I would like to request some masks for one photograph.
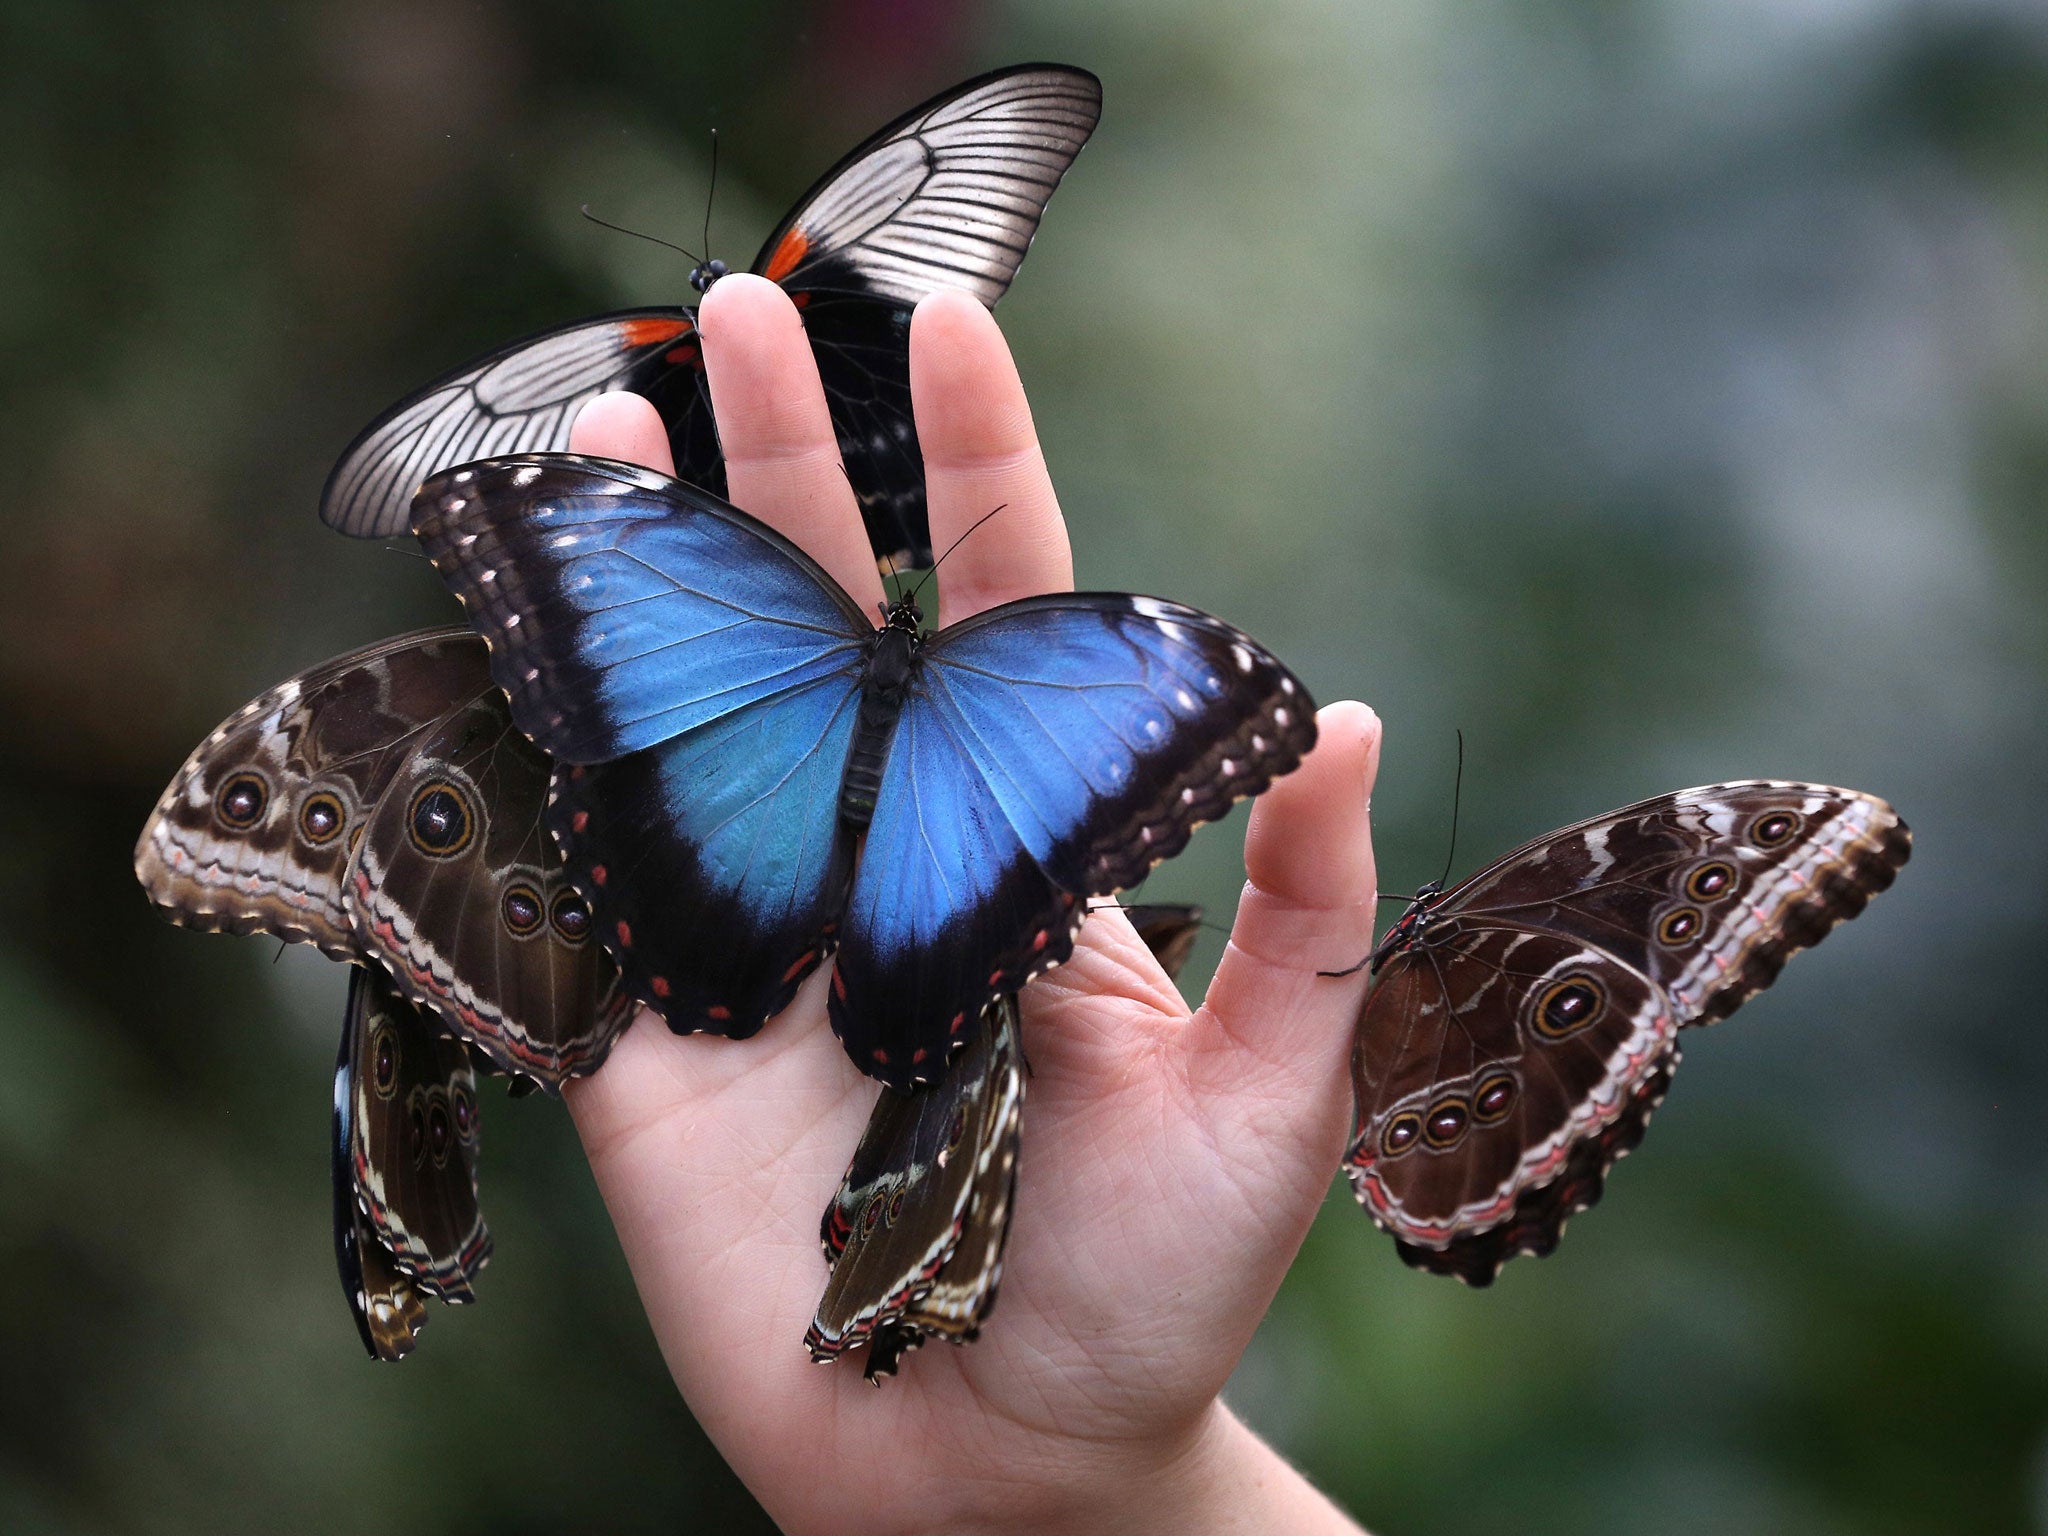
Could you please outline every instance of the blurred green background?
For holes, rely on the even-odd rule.
[[[583,223],[577,206],[692,244],[702,216],[709,128],[722,130],[716,251],[739,262],[817,170],[902,107],[985,66],[1049,56],[1099,71],[1107,109],[1004,309],[1073,529],[1083,583],[1171,594],[1244,622],[1328,697],[1363,696],[1388,722],[1378,821],[1389,889],[1433,877],[1443,860],[1456,726],[1468,738],[1461,867],[1565,821],[1675,786],[1761,773],[1836,781],[1892,797],[1919,834],[1902,886],[1692,1049],[1654,1133],[1552,1260],[1518,1262],[1485,1294],[1410,1272],[1338,1191],[1231,1389],[1234,1405],[1380,1532],[2048,1532],[2048,1045],[2040,983],[2048,629],[2048,11],[2023,0],[1619,0],[1141,5],[1065,0],[563,5],[482,3],[0,7],[0,316],[8,502],[0,521],[0,1530],[731,1530],[765,1522],[684,1412],[659,1358],[563,1114],[493,1101],[485,1193],[499,1248],[477,1309],[442,1313],[404,1367],[368,1365],[338,1295],[327,1228],[327,1089],[345,977],[312,953],[178,932],[154,918],[129,874],[129,848],[154,797],[202,733],[256,691],[339,650],[453,613],[424,564],[329,534],[312,511],[327,466],[360,424],[400,392],[505,337],[617,304],[682,300],[686,262]],[[1241,813],[1149,886],[1228,918],[1240,876]]]

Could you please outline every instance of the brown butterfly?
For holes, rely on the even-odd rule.
[[[959,1344],[973,1340],[994,1306],[1012,1204],[1026,1068],[1019,1037],[1016,997],[1006,993],[988,1006],[973,1040],[932,1086],[907,1094],[885,1088],[820,1229],[831,1276],[805,1340],[815,1360],[828,1361],[865,1343],[870,1347],[864,1373],[871,1382],[895,1373],[901,1355],[935,1335]],[[1178,973],[1202,924],[1198,907],[1156,905],[1126,909],[1134,926],[1170,976]]]
[[[335,1082],[332,1164],[335,1239],[342,1283],[365,1345],[376,1359],[397,1360],[410,1352],[425,1321],[424,1295],[457,1304],[475,1299],[471,1282],[491,1256],[491,1238],[478,1206],[476,1168],[479,1112],[469,1053],[427,1014],[398,993],[386,972],[375,966],[354,966]]]
[[[1354,1038],[1355,1130],[1345,1164],[1358,1198],[1411,1265],[1485,1286],[1511,1256],[1551,1252],[1570,1216],[1597,1202],[1610,1164],[1638,1143],[1680,1060],[1679,1029],[1720,1020],[1774,980],[1789,957],[1819,941],[1889,885],[1910,854],[1910,832],[1886,802],[1846,789],[1777,781],[1747,781],[1678,791],[1587,820],[1526,844],[1448,891],[1425,887],[1367,960],[1373,974]]]
[[[569,884],[543,821],[551,764],[515,728],[489,675],[486,645],[466,628],[441,628],[389,640],[338,657],[267,692],[231,716],[196,749],[159,801],[136,846],[135,872],[151,899],[172,921],[198,928],[311,942],[336,958],[371,957],[388,970],[399,991],[473,1046],[492,1069],[520,1075],[557,1092],[563,1079],[599,1067],[632,1010],[591,931],[590,911]]]

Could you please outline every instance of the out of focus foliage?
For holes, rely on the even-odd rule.
[[[1108,108],[1002,315],[1019,351],[1088,584],[1163,592],[1231,615],[1293,661],[1321,697],[1366,697],[1389,722],[1378,818],[1388,886],[1431,878],[1444,858],[1454,726],[1468,739],[1462,867],[1574,817],[1677,785],[1756,774],[1820,777],[1891,796],[1916,828],[1918,853],[1897,890],[1693,1049],[1650,1141],[1551,1261],[1518,1261],[1488,1294],[1407,1272],[1346,1199],[1334,1198],[1232,1389],[1236,1405],[1380,1531],[1813,1533],[2048,1530],[2048,1037],[2038,968],[2048,827],[2048,12],[2019,0],[1738,5],[1692,0],[1139,6],[1058,1],[584,6],[484,0],[466,5],[0,5],[0,368],[6,376],[0,639],[0,1527],[9,1531],[739,1529],[761,1519],[676,1400],[563,1115],[491,1097],[485,1193],[499,1245],[478,1309],[438,1316],[413,1362],[370,1368],[337,1295],[327,1234],[326,1089],[344,977],[312,955],[179,933],[153,917],[129,876],[128,848],[156,792],[213,722],[293,669],[452,609],[419,562],[327,533],[312,506],[331,458],[388,399],[492,342],[611,304],[682,299],[687,262],[583,223],[577,205],[690,244],[700,229],[711,127],[725,146],[712,241],[739,261],[814,172],[895,110],[982,66],[1048,56],[1096,68]],[[1155,878],[1150,892],[1231,910],[1239,851],[1227,827]]]

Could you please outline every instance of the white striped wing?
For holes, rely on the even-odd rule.
[[[1027,65],[980,77],[916,109],[863,144],[818,182],[764,245],[753,269],[793,290],[835,288],[863,291],[910,305],[939,288],[961,287],[992,307],[1006,290],[1031,243],[1046,203],[1100,119],[1101,83],[1087,71],[1054,65]]]

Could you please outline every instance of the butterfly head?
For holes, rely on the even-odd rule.
[[[1442,881],[1432,881],[1422,885],[1410,899],[1408,908],[1376,947],[1370,959],[1370,972],[1376,975],[1385,963],[1397,954],[1419,942],[1434,917],[1432,909],[1442,894]]]
[[[913,593],[897,598],[894,602],[883,605],[883,629],[900,632],[917,640],[925,635],[924,617]]]
[[[728,267],[722,260],[711,259],[694,266],[689,275],[690,287],[700,295],[706,292],[714,282],[728,274]]]

